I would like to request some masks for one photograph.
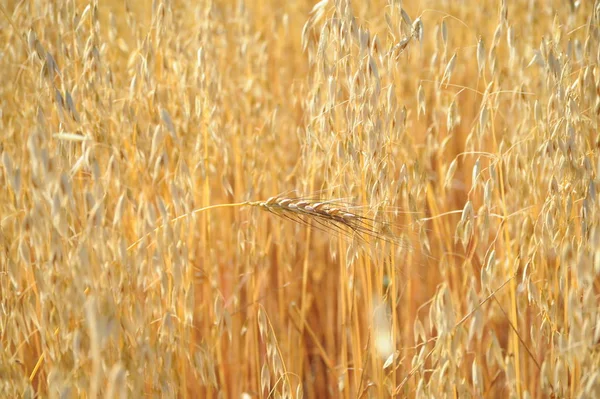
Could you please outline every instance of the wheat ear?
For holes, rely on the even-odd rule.
[[[350,210],[350,207],[337,204],[330,201],[319,201],[300,198],[292,198],[284,196],[274,196],[265,201],[248,201],[236,203],[217,204],[197,209],[172,219],[164,223],[137,240],[128,247],[128,251],[135,247],[142,241],[166,226],[184,218],[206,211],[222,208],[249,206],[254,206],[274,214],[299,223],[308,224],[313,221],[317,224],[317,228],[325,231],[332,230],[346,235],[351,232],[389,241],[396,241],[390,233],[375,227],[375,221]]]

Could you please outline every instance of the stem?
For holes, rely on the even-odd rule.
[[[219,208],[235,207],[239,207],[247,205],[254,205],[259,202],[250,202],[246,201],[239,203],[217,204],[196,209],[188,213],[179,216],[164,223],[142,237],[129,246],[127,249],[129,251],[136,246],[145,239],[159,230],[165,227],[170,224],[174,223],[179,220],[193,215],[201,212]]]

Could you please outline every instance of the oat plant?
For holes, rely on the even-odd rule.
[[[600,398],[600,134],[600,1],[481,1],[476,2],[373,0],[272,1],[236,0],[190,1],[4,0],[0,10],[0,398],[123,398],[127,397],[204,398]]]

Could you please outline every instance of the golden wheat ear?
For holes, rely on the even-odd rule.
[[[355,211],[357,207],[326,200],[316,200],[282,195],[272,197],[265,201],[249,201],[238,203],[217,204],[206,207],[196,209],[190,212],[167,221],[131,244],[128,248],[129,251],[145,239],[170,224],[198,213],[220,208],[250,206],[256,207],[288,220],[298,223],[311,226],[327,233],[340,234],[349,238],[355,238],[365,241],[369,238],[402,245],[408,248],[412,248],[409,243],[393,234],[390,224],[383,221],[377,221]]]
[[[307,225],[311,225],[315,228],[330,233],[341,234],[347,237],[361,239],[365,242],[368,238],[406,245],[406,241],[394,235],[390,224],[384,221],[375,220],[357,212],[358,207],[327,200],[317,200],[298,197],[276,196],[264,201],[248,203],[276,215],[292,221]]]

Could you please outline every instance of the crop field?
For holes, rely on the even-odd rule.
[[[416,0],[229,1],[153,0],[4,0],[0,2],[0,397],[5,398],[523,398],[600,398],[600,0]]]

